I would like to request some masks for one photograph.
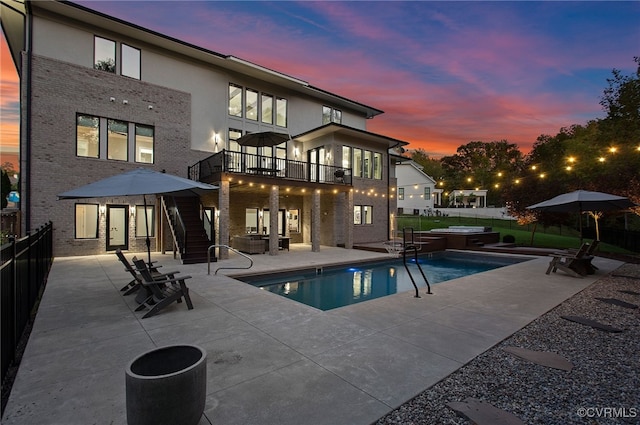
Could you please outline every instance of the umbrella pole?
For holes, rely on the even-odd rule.
[[[149,230],[148,217],[146,198],[146,195],[143,195],[144,211],[145,217],[146,243],[147,250],[148,256],[148,264],[150,268],[152,263],[151,264],[150,243]]]

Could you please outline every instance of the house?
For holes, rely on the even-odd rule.
[[[438,204],[435,198],[436,193],[435,188],[436,184],[435,180],[423,171],[424,167],[410,159],[405,159],[396,163],[397,191],[397,200],[398,214],[405,214],[424,215],[433,211],[434,206]]]
[[[367,131],[367,122],[384,111],[313,86],[307,82],[241,59],[196,46],[69,2],[2,0],[2,25],[21,80],[21,203],[24,231],[53,221],[55,256],[102,254],[118,249],[142,252],[146,247],[145,217],[149,219],[152,250],[173,250],[189,261],[202,261],[210,244],[245,246],[246,239],[264,241],[264,251],[274,255],[292,243],[306,243],[316,252],[323,245],[351,247],[358,244],[388,240],[396,210],[394,158],[388,151],[408,143]],[[138,167],[148,168],[217,185],[220,189],[199,198],[146,197],[119,197],[78,201],[58,200],[56,194]],[[256,147],[239,145],[238,139],[248,133],[271,132],[288,136],[284,142],[273,146]]]

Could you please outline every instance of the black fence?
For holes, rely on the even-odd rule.
[[[2,382],[4,382],[11,364],[16,360],[16,350],[26,328],[32,319],[32,311],[38,300],[46,282],[53,259],[52,240],[53,227],[51,221],[34,232],[20,239],[12,239],[0,247],[0,271],[1,333],[0,337],[1,347],[1,364]]]

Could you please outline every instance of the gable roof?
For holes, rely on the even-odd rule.
[[[302,133],[292,138],[304,142],[329,134],[334,134],[351,136],[363,140],[378,143],[384,143],[388,149],[400,146],[408,145],[408,143],[400,140],[378,134],[336,123],[329,123],[322,126]]]

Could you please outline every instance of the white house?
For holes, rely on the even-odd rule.
[[[396,163],[397,191],[397,198],[398,214],[424,214],[431,213],[435,205],[435,188],[436,184],[435,180],[423,171],[424,167],[410,159]]]

